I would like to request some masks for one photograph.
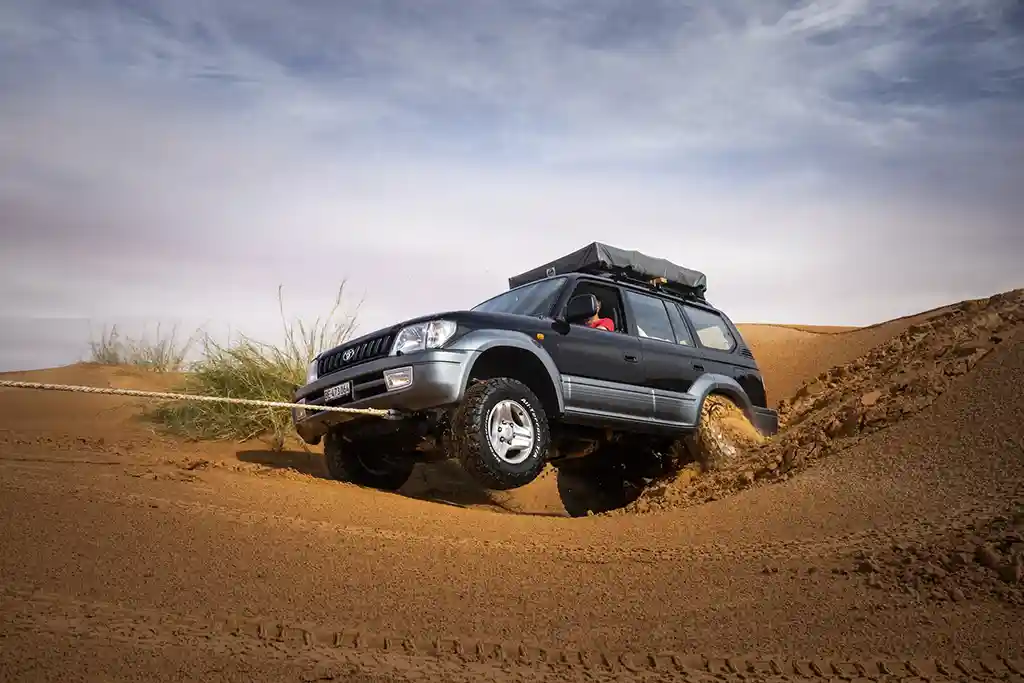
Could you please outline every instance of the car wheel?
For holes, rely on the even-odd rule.
[[[412,457],[395,456],[375,451],[371,443],[347,442],[334,432],[328,432],[324,442],[324,454],[328,473],[332,479],[350,482],[362,486],[391,491],[396,491],[404,485],[411,475],[416,463]]]
[[[485,380],[470,385],[452,420],[451,441],[457,458],[470,475],[482,486],[494,490],[508,490],[524,486],[538,477],[546,462],[550,439],[547,416],[539,399],[525,384],[514,379],[502,377]]]
[[[733,401],[721,395],[713,394],[706,397],[702,405],[697,431],[688,437],[689,445],[704,471],[719,471],[730,467],[741,461],[745,452],[764,442],[764,438],[760,435],[741,410]]]

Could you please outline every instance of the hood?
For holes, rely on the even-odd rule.
[[[535,324],[540,321],[538,317],[507,313],[495,313],[464,310],[450,310],[407,319],[389,326],[379,328],[371,332],[349,340],[321,352],[317,358],[327,353],[375,339],[388,334],[396,334],[404,327],[437,319],[444,319],[451,320],[457,323],[474,323],[478,325],[490,325],[515,328],[531,322]]]

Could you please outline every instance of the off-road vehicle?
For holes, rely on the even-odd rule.
[[[416,462],[455,458],[483,487],[503,491],[531,483],[548,463],[559,469],[559,486],[569,514],[582,514],[595,507],[604,509],[629,502],[628,485],[659,474],[678,456],[680,441],[700,428],[701,407],[707,396],[718,393],[734,402],[761,433],[769,436],[778,430],[778,415],[767,407],[765,387],[752,353],[729,318],[706,301],[706,275],[669,262],[595,242],[569,255],[509,279],[509,289],[467,311],[453,311],[416,318],[361,337],[321,353],[309,366],[307,383],[296,391],[296,402],[310,406],[292,411],[297,433],[309,444],[323,443],[330,476],[371,487],[396,490],[406,482]],[[391,409],[393,420],[316,409],[323,405]],[[614,322],[614,332],[586,325],[598,313]],[[575,493],[587,482],[592,485],[585,503]]]

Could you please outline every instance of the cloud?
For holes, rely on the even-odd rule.
[[[696,3],[561,0],[304,3],[301,9],[263,0],[211,4],[194,0],[82,3],[17,0],[0,6],[0,280],[2,316],[79,318],[115,322],[121,318],[216,320],[260,334],[276,334],[275,288],[281,282],[296,312],[316,315],[328,305],[341,278],[365,301],[363,330],[431,310],[468,306],[506,286],[507,277],[595,239],[659,254],[709,273],[712,297],[736,319],[863,323],[1020,285],[1024,164],[1024,16],[1012,0],[841,0]]]

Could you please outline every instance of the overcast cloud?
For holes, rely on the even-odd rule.
[[[661,256],[708,273],[710,298],[738,321],[864,324],[1024,285],[1024,7],[1018,0],[622,1],[600,0],[273,2],[3,0],[0,11],[0,371],[78,361],[90,331],[115,322],[130,330],[173,324],[237,330],[272,340],[279,331],[276,286],[283,285],[288,313],[310,317],[326,312],[341,281],[347,278],[351,305],[363,298],[360,332],[430,311],[467,307],[507,287],[507,277],[596,240]]]

